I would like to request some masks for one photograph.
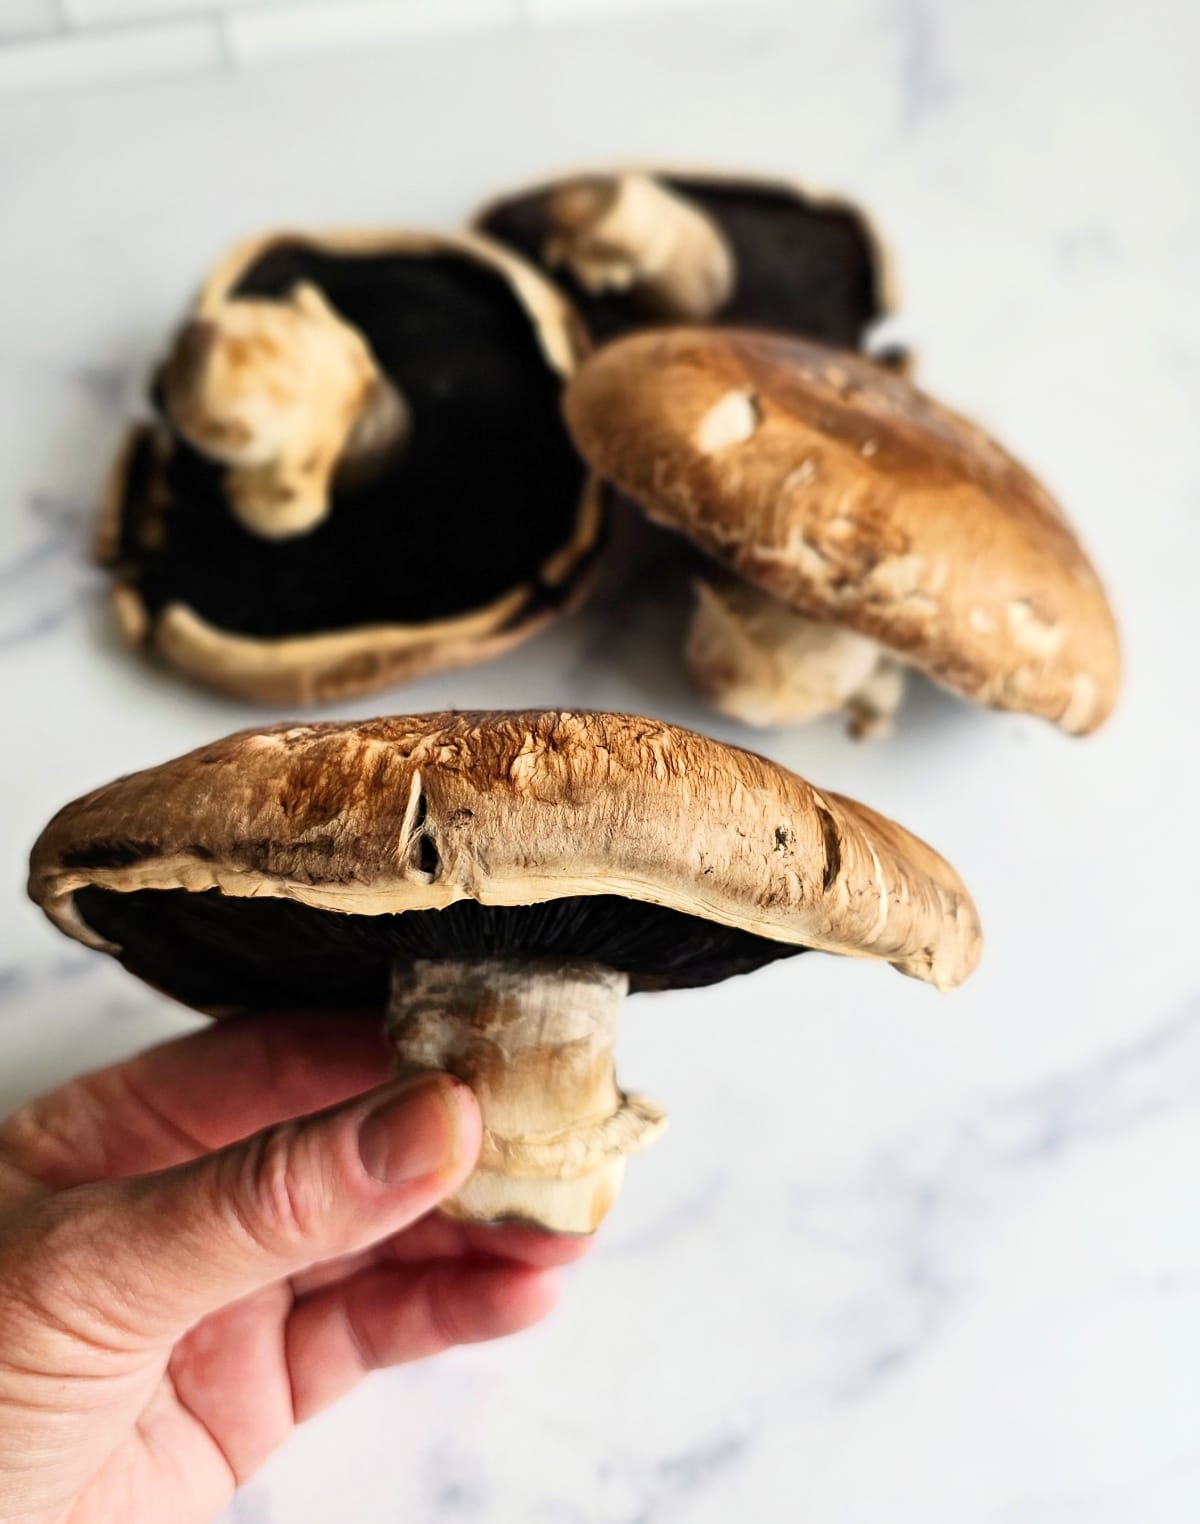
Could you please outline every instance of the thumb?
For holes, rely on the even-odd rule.
[[[278,1125],[197,1161],[159,1173],[72,1188],[39,1203],[7,1225],[0,1277],[53,1326],[112,1348],[130,1348],[173,1339],[202,1318],[232,1301],[323,1260],[357,1252],[411,1224],[461,1184],[474,1166],[482,1137],[478,1109],[470,1090],[446,1075],[423,1075],[397,1082],[324,1113]]]

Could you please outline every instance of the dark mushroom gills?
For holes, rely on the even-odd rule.
[[[655,324],[689,322],[756,327],[805,336],[844,348],[862,348],[893,303],[888,256],[865,214],[847,201],[755,175],[641,167],[602,169],[567,175],[501,196],[477,212],[475,226],[548,272],[566,289],[599,341]]]
[[[478,238],[397,231],[366,234],[275,233],[238,247],[212,272],[156,383],[157,419],[135,431],[112,475],[99,549],[114,578],[114,600],[128,641],[151,648],[188,676],[256,703],[324,701],[492,657],[519,643],[580,599],[595,564],[604,526],[600,491],[573,448],[561,415],[561,390],[587,347],[582,324],[555,286],[505,250]]]

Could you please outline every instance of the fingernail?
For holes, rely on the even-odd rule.
[[[361,1160],[368,1173],[383,1184],[397,1185],[448,1170],[457,1162],[461,1151],[461,1113],[458,1098],[458,1082],[443,1074],[426,1074],[400,1081],[381,1098],[360,1124],[358,1143]]]

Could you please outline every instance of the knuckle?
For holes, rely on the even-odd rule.
[[[424,1288],[427,1320],[436,1338],[443,1347],[451,1348],[469,1340],[465,1329],[453,1295],[453,1283],[433,1267],[427,1277]]]
[[[253,1145],[244,1164],[241,1188],[233,1191],[231,1199],[239,1204],[243,1225],[258,1245],[273,1254],[288,1255],[313,1243],[320,1235],[321,1227],[327,1218],[325,1189],[322,1174],[304,1145],[300,1130],[286,1123],[269,1131]]]
[[[52,1185],[71,1175],[78,1167],[81,1154],[90,1158],[100,1150],[93,1098],[83,1080],[76,1079],[51,1096],[43,1096],[27,1101],[0,1126],[0,1156],[28,1176]]]
[[[365,1316],[352,1299],[344,1303],[344,1315],[347,1334],[356,1360],[364,1372],[371,1372],[382,1369],[393,1363],[390,1351],[382,1345],[377,1335],[378,1331],[370,1318]]]

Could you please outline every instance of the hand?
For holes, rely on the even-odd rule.
[[[354,1387],[369,1370],[436,1353],[456,1343],[495,1338],[533,1324],[553,1305],[557,1267],[581,1255],[587,1240],[556,1238],[512,1225],[485,1229],[427,1213],[470,1174],[481,1143],[479,1113],[470,1091],[445,1075],[382,1085],[389,1061],[372,1023],[322,1013],[221,1023],[79,1080],[24,1107],[0,1128],[0,1518],[8,1524],[134,1524],[209,1520],[293,1427]]]

